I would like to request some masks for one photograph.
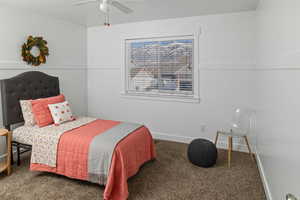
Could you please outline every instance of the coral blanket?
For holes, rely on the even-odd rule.
[[[137,173],[141,165],[150,160],[155,159],[155,151],[152,137],[148,129],[143,126],[132,133],[118,143],[114,151],[108,177],[103,196],[105,200],[126,200],[129,194],[128,191],[127,179]],[[57,152],[57,163],[56,167],[51,167],[44,165],[31,163],[30,168],[33,171],[43,171],[50,172],[81,180],[88,180],[88,155],[89,147],[94,137],[104,132],[114,126],[120,123],[120,122],[105,120],[97,120],[81,127],[64,133],[60,139]]]

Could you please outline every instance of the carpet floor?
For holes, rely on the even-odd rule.
[[[266,199],[256,163],[250,159],[249,155],[245,153],[233,152],[232,168],[227,168],[227,155],[225,150],[219,150],[218,161],[215,167],[206,169],[192,165],[187,159],[186,153],[188,145],[179,143],[162,141],[156,141],[157,159],[146,164],[141,168],[138,174],[128,180],[130,196],[128,200],[264,200]],[[19,167],[14,167],[12,175],[8,177],[4,174],[0,174],[0,199],[3,200],[94,200],[101,200],[104,188],[95,184],[82,181],[74,180],[58,175],[48,173],[32,172],[28,170],[29,166],[29,156],[23,155],[22,160],[23,164]]]

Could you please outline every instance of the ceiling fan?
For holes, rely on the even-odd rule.
[[[74,5],[79,6],[91,3],[99,3],[99,10],[103,12],[105,15],[105,20],[104,25],[106,26],[110,26],[109,17],[110,7],[112,6],[116,8],[122,12],[126,14],[129,14],[133,12],[134,11],[130,8],[121,3],[122,2],[141,2],[145,0],[107,0],[80,0],[76,2],[75,1]]]

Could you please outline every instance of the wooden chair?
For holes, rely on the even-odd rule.
[[[231,166],[232,150],[233,142],[233,138],[243,138],[247,146],[249,154],[254,161],[254,156],[251,150],[247,136],[248,135],[235,135],[232,131],[228,132],[221,131],[217,131],[217,134],[215,140],[215,142],[216,146],[218,141],[219,135],[222,135],[227,136],[228,144],[228,165],[229,169]]]
[[[1,138],[2,136],[6,137],[7,154],[6,152],[5,156],[6,158],[4,162],[0,162],[0,172],[6,171],[8,176],[9,175],[11,174],[11,149],[12,133],[6,129],[0,129],[0,134]]]
[[[215,144],[216,146],[220,135],[222,135],[227,136],[228,144],[228,166],[230,169],[231,165],[232,151],[233,142],[233,138],[243,138],[247,146],[249,154],[254,161],[254,156],[251,150],[251,149],[247,135],[248,135],[252,127],[252,118],[251,113],[245,111],[238,108],[235,111],[231,125],[231,127],[230,131],[217,131],[216,137],[215,140]]]

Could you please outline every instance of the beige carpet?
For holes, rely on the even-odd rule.
[[[156,161],[148,163],[142,167],[139,173],[128,181],[130,195],[129,200],[266,200],[257,167],[255,163],[251,160],[248,154],[235,152],[233,154],[232,168],[227,168],[226,161],[226,152],[219,149],[219,158],[216,166],[212,168],[206,169],[197,167],[189,163],[186,156],[187,145],[173,142],[157,141],[156,145],[158,157]],[[14,172],[11,176],[7,177],[3,174],[0,175],[0,199],[3,200],[102,200],[103,187],[82,181],[74,180],[48,173],[31,172],[28,170],[29,162],[29,156],[23,158],[23,163],[21,167],[14,167]]]

